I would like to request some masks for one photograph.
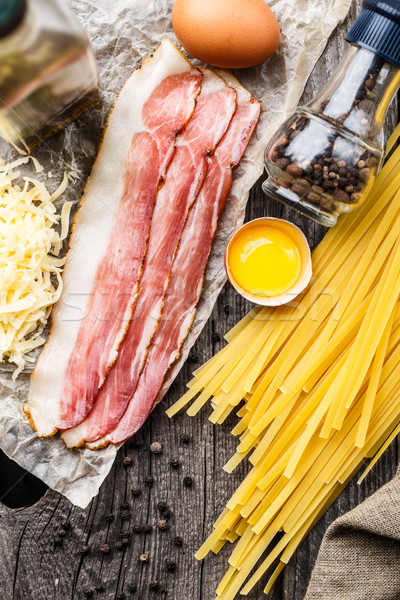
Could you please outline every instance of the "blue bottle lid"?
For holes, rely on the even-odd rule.
[[[345,39],[350,42],[368,49],[381,57],[385,60],[394,64],[400,68],[400,0],[364,0],[360,14],[347,34]]]
[[[26,8],[26,0],[0,0],[0,38],[5,36],[12,32],[20,23],[22,21]]]

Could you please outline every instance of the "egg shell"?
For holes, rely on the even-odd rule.
[[[312,273],[312,265],[310,249],[306,238],[301,230],[294,224],[285,220],[268,217],[264,217],[247,222],[235,231],[229,240],[225,252],[225,268],[229,281],[239,294],[254,303],[265,306],[277,306],[285,304],[291,301],[306,288],[311,279]],[[300,253],[302,264],[300,274],[294,286],[282,295],[266,297],[250,293],[242,289],[236,282],[231,271],[229,263],[229,253],[232,242],[238,232],[246,228],[250,228],[256,224],[271,227],[278,227],[289,235],[296,244]]]
[[[208,64],[225,68],[245,68],[261,63],[274,53],[279,43],[280,37],[279,27],[275,15],[263,0],[176,0],[172,13],[172,22],[175,33],[182,46],[194,57]]]

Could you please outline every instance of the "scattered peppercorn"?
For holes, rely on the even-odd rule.
[[[118,600],[125,600],[126,597],[124,592],[120,592],[119,594],[118,592],[117,599]]]
[[[87,555],[89,552],[89,546],[87,545],[82,545],[79,550],[80,554],[83,556]]]
[[[174,545],[177,547],[182,547],[183,545],[183,539],[179,536],[175,536],[173,542],[174,540]]]
[[[125,501],[120,505],[121,510],[126,510],[130,509],[130,505],[129,502]]]
[[[184,444],[188,444],[190,441],[190,437],[186,432],[185,434],[184,432],[180,434],[180,442]]]
[[[114,517],[115,518],[113,514],[111,513],[110,513],[105,516],[106,521],[110,522],[114,521]]]
[[[71,530],[72,527],[70,521],[66,520],[68,521],[63,522],[61,526],[65,531],[67,531]]]
[[[154,580],[149,583],[149,588],[151,591],[155,591],[159,590],[159,582],[156,580]]]
[[[174,469],[178,469],[180,465],[180,464],[179,460],[175,458],[170,461],[170,466]]]
[[[157,503],[157,508],[161,513],[165,512],[168,508],[168,506],[166,502],[165,501],[161,501]]]
[[[91,598],[93,595],[93,590],[84,590],[84,594],[85,598]]]
[[[145,563],[149,562],[149,558],[148,554],[147,554],[144,553],[139,556],[139,560],[144,563]]]
[[[100,593],[104,592],[104,588],[103,585],[99,585],[95,587],[95,591],[99,593]]]
[[[172,512],[168,509],[164,511],[163,515],[164,519],[168,519],[172,517]]]
[[[117,550],[122,550],[124,546],[122,542],[122,541],[117,540],[114,544],[114,548]]]
[[[141,489],[138,487],[133,486],[131,489],[131,492],[134,497],[139,497],[141,493]]]
[[[231,307],[229,305],[225,305],[223,309],[225,313],[225,314],[229,315],[231,311]]]
[[[142,525],[135,523],[132,526],[132,528],[133,532],[137,534],[141,534],[143,532],[143,528]]]
[[[108,544],[102,544],[100,547],[100,551],[105,554],[109,553],[110,549]]]
[[[131,513],[129,509],[127,510],[122,510],[121,513],[121,518],[124,519],[129,519],[131,515]]]
[[[132,462],[132,458],[128,456],[126,456],[123,460],[123,465],[126,467],[131,466]]]
[[[183,480],[184,486],[188,488],[191,488],[193,484],[193,480],[192,477],[188,476],[185,476]]]
[[[214,342],[219,342],[220,340],[220,334],[216,332],[214,333],[213,333],[211,337],[213,343]]]
[[[176,564],[175,562],[168,559],[166,559],[165,563],[167,571],[172,572],[174,572],[176,569]]]
[[[150,475],[149,475],[145,477],[145,485],[149,487],[151,487],[152,486],[154,482],[154,478]]]
[[[128,592],[132,594],[136,593],[137,589],[137,588],[136,584],[129,584],[127,587]]]
[[[65,529],[61,528],[60,528],[57,533],[58,533],[59,536],[63,537],[67,534],[66,533]]]
[[[144,534],[145,533],[147,534],[151,533],[153,529],[151,525],[149,524],[145,524],[143,527]]]
[[[151,453],[158,455],[162,453],[162,446],[160,442],[154,442],[150,445],[150,449]]]
[[[129,535],[125,535],[121,536],[121,541],[124,546],[126,546],[130,545],[130,539]]]
[[[159,519],[157,522],[157,526],[159,530],[166,531],[168,528],[168,524],[166,520],[164,519]]]
[[[58,533],[56,534],[55,534],[53,539],[54,541],[54,545],[56,546],[60,546],[62,544],[63,540],[63,539]]]

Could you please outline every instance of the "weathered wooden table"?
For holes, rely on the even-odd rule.
[[[65,499],[22,471],[4,457],[0,457],[0,594],[1,600],[34,600],[96,598],[108,600],[122,598],[185,600],[212,600],[218,582],[225,571],[229,547],[216,556],[208,556],[202,564],[195,560],[194,553],[211,529],[214,521],[246,472],[246,464],[242,465],[230,477],[221,469],[234,450],[236,441],[230,434],[235,419],[217,428],[207,420],[207,409],[193,420],[183,414],[169,421],[164,410],[183,393],[192,370],[212,356],[223,344],[223,336],[251,307],[227,285],[221,294],[212,316],[168,395],[154,411],[141,431],[119,451],[114,467],[95,498],[86,511],[74,507]],[[276,584],[270,596],[274,600],[298,600],[303,599],[323,534],[333,520],[359,503],[394,475],[397,462],[397,445],[393,444],[381,461],[360,487],[353,481],[306,539]],[[346,23],[337,28],[307,85],[303,100],[309,99],[327,79],[344,52],[344,35],[359,9],[359,1],[355,0]],[[259,181],[250,194],[247,219],[268,215],[288,218],[301,226],[313,247],[324,235],[323,228],[264,197]],[[157,504],[165,500],[171,512],[167,531],[160,530],[156,525],[159,515]],[[148,448],[155,440],[163,445],[162,455],[152,454]],[[253,600],[263,597],[260,584],[248,597]],[[392,107],[389,127],[397,121],[397,108]],[[185,487],[183,480],[186,475],[193,479],[193,487]],[[179,440],[182,433],[190,435],[189,444]],[[103,544],[110,546],[108,554],[100,551]],[[173,459],[180,461],[177,469],[170,466]],[[148,562],[141,562],[139,556],[148,554]],[[140,489],[139,495],[132,495],[132,488]],[[124,464],[125,457],[132,459],[129,465]],[[177,537],[182,539],[182,546],[177,545]],[[64,537],[56,533],[61,527]],[[36,504],[26,507],[39,498]]]

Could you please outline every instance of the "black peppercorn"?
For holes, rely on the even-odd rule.
[[[174,545],[177,547],[182,547],[183,545],[183,539],[179,536],[175,536],[173,542],[174,540]]]
[[[133,486],[131,489],[131,492],[134,497],[139,497],[141,493],[141,489],[138,487]]]
[[[124,546],[122,542],[122,541],[119,540],[114,543],[114,548],[117,550],[122,550]]]
[[[143,532],[143,528],[142,525],[135,523],[132,526],[132,528],[133,532],[137,534],[141,534]]]
[[[180,435],[180,442],[184,444],[188,444],[189,443],[191,438],[190,438],[189,434],[182,432]]]
[[[93,590],[84,590],[84,594],[85,598],[91,598],[93,595]]]
[[[105,592],[104,591],[104,587],[101,585],[99,585],[95,587],[95,591],[99,593]]]
[[[231,311],[231,307],[229,305],[225,305],[223,309],[225,313],[225,314],[229,315]]]
[[[168,508],[167,502],[161,501],[157,503],[157,508],[161,513],[167,510]]]
[[[71,530],[72,526],[70,522],[71,521],[66,521],[62,523],[61,526],[65,531],[67,531]]]
[[[193,484],[193,481],[191,477],[189,476],[185,476],[183,480],[184,486],[188,488],[191,488]]]
[[[152,527],[150,524],[145,524],[143,527],[143,532],[147,534],[152,533],[153,528]]]
[[[137,589],[137,588],[136,584],[129,584],[127,587],[128,592],[132,594],[136,593]]]
[[[149,487],[151,487],[152,486],[154,482],[154,478],[150,475],[149,475],[145,477],[145,485]]]
[[[106,521],[110,522],[114,521],[114,517],[115,518],[113,514],[111,513],[110,513],[106,515],[105,518]]]
[[[213,343],[214,342],[219,342],[220,340],[220,334],[216,332],[214,332],[211,337]]]
[[[63,537],[67,534],[66,533],[65,529],[61,528],[57,531],[57,532],[59,536]]]
[[[105,543],[100,546],[100,551],[104,554],[108,554],[110,550],[110,548],[108,544]]]
[[[121,536],[121,541],[124,546],[126,546],[130,545],[130,539],[129,535],[126,534]]]
[[[120,592],[119,594],[118,592],[117,599],[118,600],[125,600],[126,597],[124,592]]]
[[[157,591],[159,588],[159,582],[156,580],[154,580],[149,583],[149,589],[152,591]]]
[[[55,547],[56,546],[61,546],[61,545],[63,541],[62,535],[61,537],[58,533],[56,534],[55,534],[53,539]]]
[[[131,514],[130,510],[122,510],[121,513],[121,517],[124,521],[124,519],[129,519],[131,515]]]
[[[89,552],[89,546],[85,545],[82,545],[79,550],[80,554],[83,556],[87,555]]]
[[[174,469],[178,469],[180,465],[180,463],[178,459],[172,459],[170,462],[170,466]]]
[[[132,458],[128,456],[126,456],[123,460],[123,465],[126,467],[131,466],[132,462]]]
[[[165,563],[167,571],[172,572],[174,572],[176,569],[176,564],[174,561],[167,559],[166,559]]]

